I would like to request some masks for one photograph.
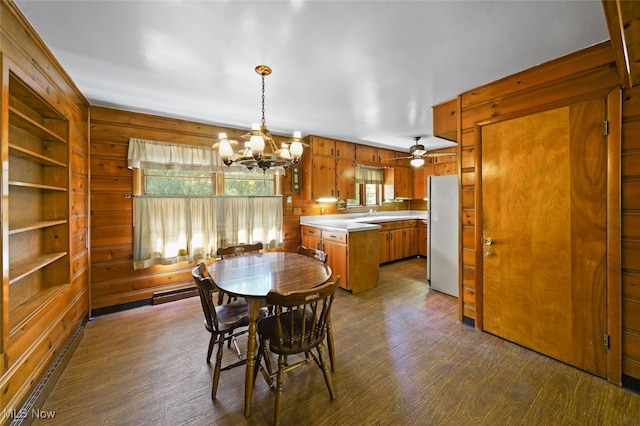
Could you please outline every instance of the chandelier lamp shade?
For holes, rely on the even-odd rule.
[[[281,143],[279,148],[266,125],[265,114],[265,77],[271,74],[271,68],[265,65],[259,65],[254,69],[262,78],[262,114],[261,123],[253,123],[250,132],[242,136],[244,143],[235,151],[234,147],[239,143],[228,139],[226,133],[219,133],[218,142],[211,147],[217,150],[225,165],[229,166],[236,164],[243,166],[249,170],[256,168],[260,169],[264,172],[272,168],[287,168],[292,164],[298,164],[304,149],[300,131],[294,131],[291,139]]]

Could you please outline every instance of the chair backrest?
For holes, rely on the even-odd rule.
[[[241,255],[249,253],[258,252],[263,249],[263,244],[260,242],[256,243],[250,244],[241,244],[218,248],[216,252],[217,256],[223,259],[228,257]]]
[[[192,276],[196,285],[197,286],[207,329],[212,332],[218,330],[218,323],[215,306],[212,297],[212,293],[218,291],[218,289],[212,277],[208,274],[205,263],[199,262],[197,266],[192,269]]]
[[[324,251],[317,249],[309,248],[302,246],[297,246],[297,253],[311,257],[325,264],[327,263],[328,257],[328,253]]]
[[[327,322],[330,317],[330,312],[336,290],[339,286],[340,276],[336,276],[334,280],[311,289],[294,291],[282,293],[273,290],[268,293],[266,298],[267,304],[273,305],[276,322],[277,342],[270,342],[271,348],[277,348],[278,353],[298,353],[303,352],[317,345],[324,340],[327,330]]]

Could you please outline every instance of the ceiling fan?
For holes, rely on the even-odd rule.
[[[424,163],[424,158],[440,157],[445,156],[455,156],[457,152],[426,152],[424,145],[418,143],[422,136],[415,136],[413,138],[415,142],[409,149],[410,155],[408,156],[392,158],[391,160],[406,159],[411,159],[411,165],[415,167],[421,167]]]

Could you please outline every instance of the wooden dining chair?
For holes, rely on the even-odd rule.
[[[311,257],[325,264],[327,263],[328,259],[328,253],[324,251],[317,249],[312,248],[308,248],[304,246],[297,246],[297,253]]]
[[[283,374],[312,361],[316,363],[323,373],[331,399],[335,399],[335,393],[330,372],[324,360],[323,347],[327,331],[327,325],[335,293],[340,281],[340,276],[336,276],[333,281],[324,284],[307,290],[301,290],[282,293],[272,290],[267,294],[266,302],[274,307],[275,313],[271,315],[258,320],[257,326],[260,344],[257,354],[255,376],[261,373],[275,394],[274,423],[279,425],[281,411]],[[278,365],[274,372],[271,363],[270,352],[278,355]],[[293,363],[289,357],[296,354],[304,354],[304,358]]]
[[[247,303],[237,302],[215,306],[213,302],[212,294],[218,290],[212,277],[206,273],[206,265],[201,261],[197,266],[192,269],[192,275],[198,290],[204,315],[206,329],[211,335],[207,356],[207,362],[209,364],[214,346],[218,344],[216,359],[213,376],[212,393],[212,399],[216,398],[220,372],[227,370],[246,363],[246,358],[243,358],[236,341],[236,337],[247,332],[247,327],[249,323]],[[240,361],[222,367],[223,348],[225,341],[233,342]]]
[[[311,257],[325,264],[327,263],[328,259],[328,254],[324,251],[318,249],[308,248],[304,246],[297,246],[297,253]],[[331,369],[332,372],[335,371],[335,354],[333,334],[331,321],[330,317],[327,322],[327,344]]]

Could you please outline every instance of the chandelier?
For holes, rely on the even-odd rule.
[[[236,164],[243,166],[249,170],[256,168],[260,169],[264,172],[271,168],[286,168],[293,164],[297,164],[303,152],[303,145],[300,131],[294,131],[292,139],[281,143],[279,149],[276,144],[267,127],[265,117],[265,77],[271,74],[271,68],[265,65],[259,65],[254,69],[262,78],[262,114],[261,123],[253,123],[251,131],[241,137],[245,141],[236,153],[233,148],[238,143],[228,139],[225,132],[218,135],[219,142],[213,145],[213,149],[217,149],[225,165],[229,166]]]

